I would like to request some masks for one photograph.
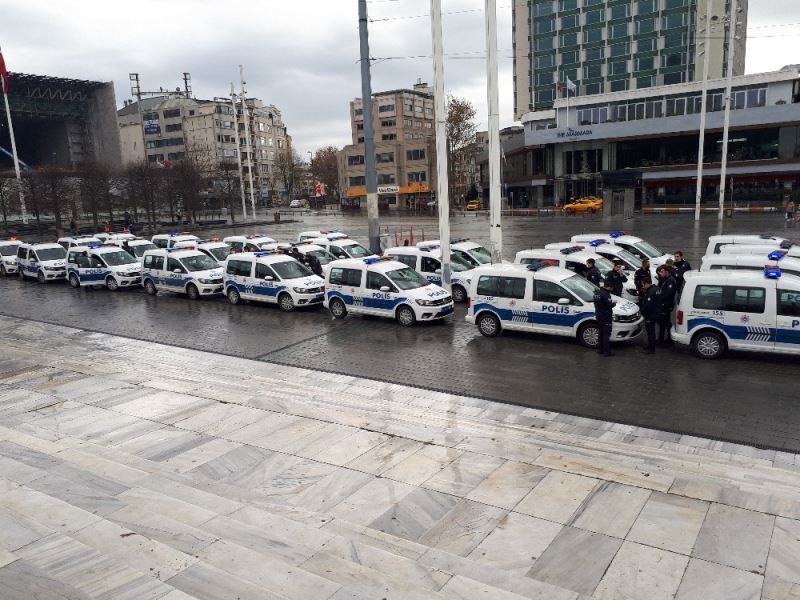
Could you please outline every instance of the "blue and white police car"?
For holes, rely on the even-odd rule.
[[[151,241],[157,248],[173,248],[178,242],[195,241],[199,239],[197,236],[187,233],[179,233],[174,232],[166,234],[157,234],[152,236]]]
[[[481,334],[488,337],[497,336],[503,329],[524,331],[574,337],[585,347],[597,348],[599,344],[599,327],[595,318],[593,298],[597,288],[585,279],[564,268],[495,264],[476,268],[472,279],[466,321],[477,325]],[[613,314],[611,341],[616,342],[634,339],[642,332],[643,320],[636,304],[614,296],[615,303]]]
[[[691,348],[697,356],[707,359],[719,359],[728,349],[786,354],[800,354],[800,277],[784,274],[778,267],[767,267],[759,271],[739,271],[717,270],[687,272],[684,276],[684,286],[676,306],[675,323],[670,334],[676,344]]]
[[[725,245],[720,247],[718,255],[722,256],[737,255],[750,255],[754,254],[763,256],[774,251],[779,251],[784,252],[787,257],[800,258],[800,246],[790,243],[779,244],[771,243],[767,245],[738,244],[732,245]],[[708,256],[717,256],[717,254],[713,254]]]
[[[792,240],[778,236],[767,234],[724,234],[724,235],[709,236],[705,255],[719,254],[723,248],[729,248],[735,246],[752,246],[775,247],[785,249],[789,249],[794,245]]]
[[[131,255],[114,244],[98,245],[78,246],[71,248],[67,254],[67,279],[70,285],[74,288],[89,286],[104,286],[110,291],[141,285],[142,279],[142,271],[140,263]]]
[[[109,243],[118,246],[133,256],[140,264],[144,254],[147,250],[156,249],[157,247],[149,240],[143,238],[127,239],[114,239],[112,238]]]
[[[276,240],[264,234],[253,234],[251,235],[240,235],[230,236],[223,238],[222,242],[226,244],[235,252],[254,252],[262,250],[267,245],[276,243]]]
[[[232,250],[230,244],[216,240],[202,240],[179,242],[175,244],[174,249],[195,249],[205,254],[222,266]]]
[[[0,240],[0,276],[4,276],[14,274],[17,272],[17,252],[22,243],[23,242],[14,238],[12,238],[5,240]]]
[[[311,230],[298,233],[297,242],[302,242],[318,238],[325,238],[329,240],[344,239],[349,236],[345,233],[333,230]]]
[[[66,251],[62,245],[53,243],[24,243],[17,248],[17,264],[19,277],[23,280],[27,277],[32,277],[37,279],[39,283],[45,283],[49,281],[66,279]]]
[[[654,245],[638,237],[627,234],[621,231],[615,231],[605,234],[602,233],[596,234],[591,233],[572,236],[571,241],[575,243],[583,244],[587,244],[595,240],[603,239],[608,243],[620,246],[636,256],[641,260],[646,258],[650,260],[652,266],[657,267],[665,263],[668,259],[673,258],[673,255],[665,253]]]
[[[142,281],[145,291],[152,296],[159,291],[168,291],[184,293],[192,300],[223,293],[223,269],[210,257],[197,250],[189,249],[174,249],[161,248],[146,251],[143,257]]]
[[[783,274],[788,275],[800,276],[800,258],[789,256],[787,250],[776,250],[768,251],[762,247],[762,253],[746,254],[735,254],[721,253],[702,257],[700,271],[717,271],[721,270],[736,271],[754,271],[763,272],[764,268],[768,266],[779,267]]]
[[[353,258],[364,258],[370,256],[374,256],[369,250],[354,240],[350,239],[345,235],[339,235],[330,240],[330,236],[335,234],[329,234],[329,236],[310,239],[307,242],[321,247],[338,259]]]
[[[492,264],[492,259],[491,252],[483,246],[466,238],[452,239],[450,245],[451,252],[455,253],[474,267],[486,264]],[[441,244],[440,240],[429,240],[416,243],[416,247],[421,248],[440,248]]]
[[[102,241],[98,238],[92,235],[85,235],[81,236],[70,236],[58,238],[57,243],[62,246],[67,251],[73,247],[84,247],[97,244],[97,245],[102,244]]]
[[[620,246],[608,243],[602,239],[598,239],[581,245],[589,252],[594,252],[612,262],[618,261],[622,263],[623,269],[627,274],[631,275],[642,266],[642,259]],[[562,243],[554,243],[545,245],[545,249],[550,249],[559,250],[576,246],[574,242],[566,242]],[[654,278],[657,270],[651,264],[651,274]]]
[[[250,253],[242,253],[230,255],[225,262],[224,293],[231,304],[238,304],[242,299],[277,304],[283,311],[290,312],[296,308],[322,304],[324,297],[324,280],[311,272],[306,266],[287,255],[261,251]]]
[[[429,282],[438,285],[442,285],[441,264],[442,251],[440,247],[436,246],[430,247],[419,247],[404,246],[384,250],[384,256],[403,263],[425,276]],[[451,251],[451,287],[453,300],[457,303],[462,303],[466,301],[473,270],[473,265],[462,257],[456,251]]]
[[[369,257],[364,259],[346,259],[334,261],[326,277],[324,306],[329,309],[333,318],[344,318],[348,313],[381,316],[394,318],[402,325],[408,327],[420,322],[442,320],[453,313],[453,302],[449,293],[437,285],[431,284],[426,278],[404,263],[384,258]]]

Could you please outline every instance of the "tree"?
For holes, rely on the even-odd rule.
[[[339,181],[338,176],[338,149],[330,145],[319,149],[313,154],[311,162],[311,172],[314,178],[324,184],[326,191],[326,195],[330,198],[339,199],[339,194],[338,185]]]
[[[146,219],[152,228],[156,228],[157,216],[156,212],[159,207],[158,199],[161,194],[162,183],[161,170],[148,162],[143,161],[138,163],[133,163],[127,167],[125,173],[130,201],[134,208],[134,212],[139,206],[144,210]]]
[[[35,177],[39,179],[45,208],[54,214],[56,231],[62,228],[62,216],[65,209],[70,209],[75,219],[76,208],[72,178],[72,174],[63,169],[55,167],[45,167],[39,168]]]
[[[107,166],[101,163],[84,163],[79,167],[78,174],[80,182],[78,187],[80,200],[83,211],[91,214],[95,229],[99,227],[100,213],[104,211],[108,213],[108,221],[110,225],[113,221],[114,213],[114,199],[111,193],[111,174]]]
[[[241,204],[241,183],[239,175],[238,163],[231,161],[222,161],[218,163],[214,179],[214,185],[221,200],[223,205],[227,208],[231,218],[231,222],[235,223],[235,208]]]
[[[473,155],[477,150],[475,145],[476,127],[475,121],[476,111],[470,100],[453,96],[447,96],[447,112],[446,131],[447,139],[449,192],[451,202],[461,200],[466,194],[471,182],[469,176],[467,167]]]
[[[18,184],[15,178],[9,177],[0,177],[0,211],[2,215],[4,227],[7,227],[9,214],[19,210],[18,191]]]
[[[287,197],[291,198],[294,190],[297,186],[300,175],[300,167],[302,164],[302,159],[290,144],[287,143],[287,148],[277,154],[275,165],[282,184]]]

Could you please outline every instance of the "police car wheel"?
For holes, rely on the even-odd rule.
[[[711,331],[706,331],[696,335],[692,341],[692,347],[695,354],[701,358],[706,359],[716,359],[721,357],[724,353],[726,348],[724,339],[718,333]]]
[[[105,284],[107,289],[111,291],[117,291],[119,287],[119,285],[115,278],[111,276],[109,276],[106,280]]]
[[[287,293],[284,293],[279,296],[278,300],[278,304],[281,309],[286,312],[291,312],[295,309],[294,303],[291,296]]]
[[[39,271],[37,275],[37,281],[40,283],[46,283],[46,277],[43,271]]]
[[[467,296],[466,289],[459,285],[454,285],[452,288],[452,298],[455,303],[465,303]]]
[[[191,300],[197,300],[200,296],[198,288],[193,284],[189,284],[186,289],[187,296]]]
[[[345,317],[347,313],[346,307],[343,301],[339,299],[332,299],[329,304],[329,310],[332,316],[337,319],[341,319]]]
[[[0,264],[0,275],[2,275],[2,277],[6,277],[7,275],[6,269],[4,265]]]
[[[492,314],[487,313],[480,316],[477,323],[480,333],[487,337],[496,337],[500,332],[501,328],[499,320]]]
[[[18,271],[18,276],[21,281],[24,281],[25,277],[23,269],[20,267]]]
[[[157,294],[157,290],[155,286],[152,281],[148,279],[149,280],[146,280],[144,284],[144,288],[147,294],[151,295],[155,295]]]
[[[73,272],[69,277],[69,283],[71,287],[76,288],[76,289],[80,287],[80,284],[79,279]]]
[[[414,312],[410,307],[406,306],[402,306],[397,309],[396,318],[399,324],[405,327],[409,327],[415,325],[416,319]]]
[[[241,299],[240,293],[238,291],[235,287],[229,287],[227,293],[227,298],[230,304],[235,305],[239,303]]]
[[[585,347],[593,349],[599,347],[600,337],[600,330],[598,325],[594,323],[588,323],[581,326],[578,332],[578,341]]]

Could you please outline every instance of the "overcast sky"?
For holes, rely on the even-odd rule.
[[[144,90],[181,86],[181,72],[191,72],[195,96],[205,98],[228,94],[231,80],[238,79],[238,64],[244,64],[249,94],[278,106],[301,154],[327,144],[341,146],[350,142],[348,102],[360,94],[357,0],[137,0],[62,0],[43,2],[0,0],[0,42],[9,71],[115,82],[118,105],[130,97],[128,73],[139,72]],[[373,0],[369,2],[371,55],[378,60],[373,67],[373,91],[410,87],[418,78],[432,83],[429,0]],[[485,52],[482,0],[443,0],[446,91],[470,99],[478,110],[479,128],[486,127]],[[800,0],[750,0],[747,63],[747,73],[772,70],[800,61]],[[511,0],[498,0],[501,126],[513,123]]]

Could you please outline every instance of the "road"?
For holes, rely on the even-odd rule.
[[[140,291],[73,290],[65,284],[40,285],[11,278],[0,281],[1,314],[252,359],[353,375],[635,425],[763,447],[800,452],[800,411],[796,409],[798,358],[737,354],[715,362],[702,361],[683,351],[664,350],[653,356],[641,354],[636,343],[618,347],[616,357],[605,358],[582,348],[572,339],[509,333],[493,339],[485,338],[463,320],[464,309],[458,309],[451,322],[405,329],[388,320],[352,317],[336,322],[323,309],[285,313],[274,307],[254,304],[231,306],[222,299],[191,302],[180,296],[165,294],[152,298]],[[707,236],[717,231],[718,223],[705,219],[697,229],[686,217],[654,216],[626,224],[626,229],[671,250],[683,247],[695,262]],[[620,226],[600,219],[506,220],[507,257],[520,248],[563,239],[581,231],[603,231]],[[310,218],[301,223],[285,224],[269,229],[268,234],[286,240],[304,228],[329,227],[351,232],[359,239],[366,231],[366,223],[345,219],[327,220],[327,225]],[[724,224],[740,232],[781,231],[782,221],[774,216],[752,216]],[[454,223],[454,235],[484,239],[485,218],[466,217]],[[415,238],[424,227],[429,239],[434,221],[414,220]],[[387,221],[390,232],[401,225]]]

